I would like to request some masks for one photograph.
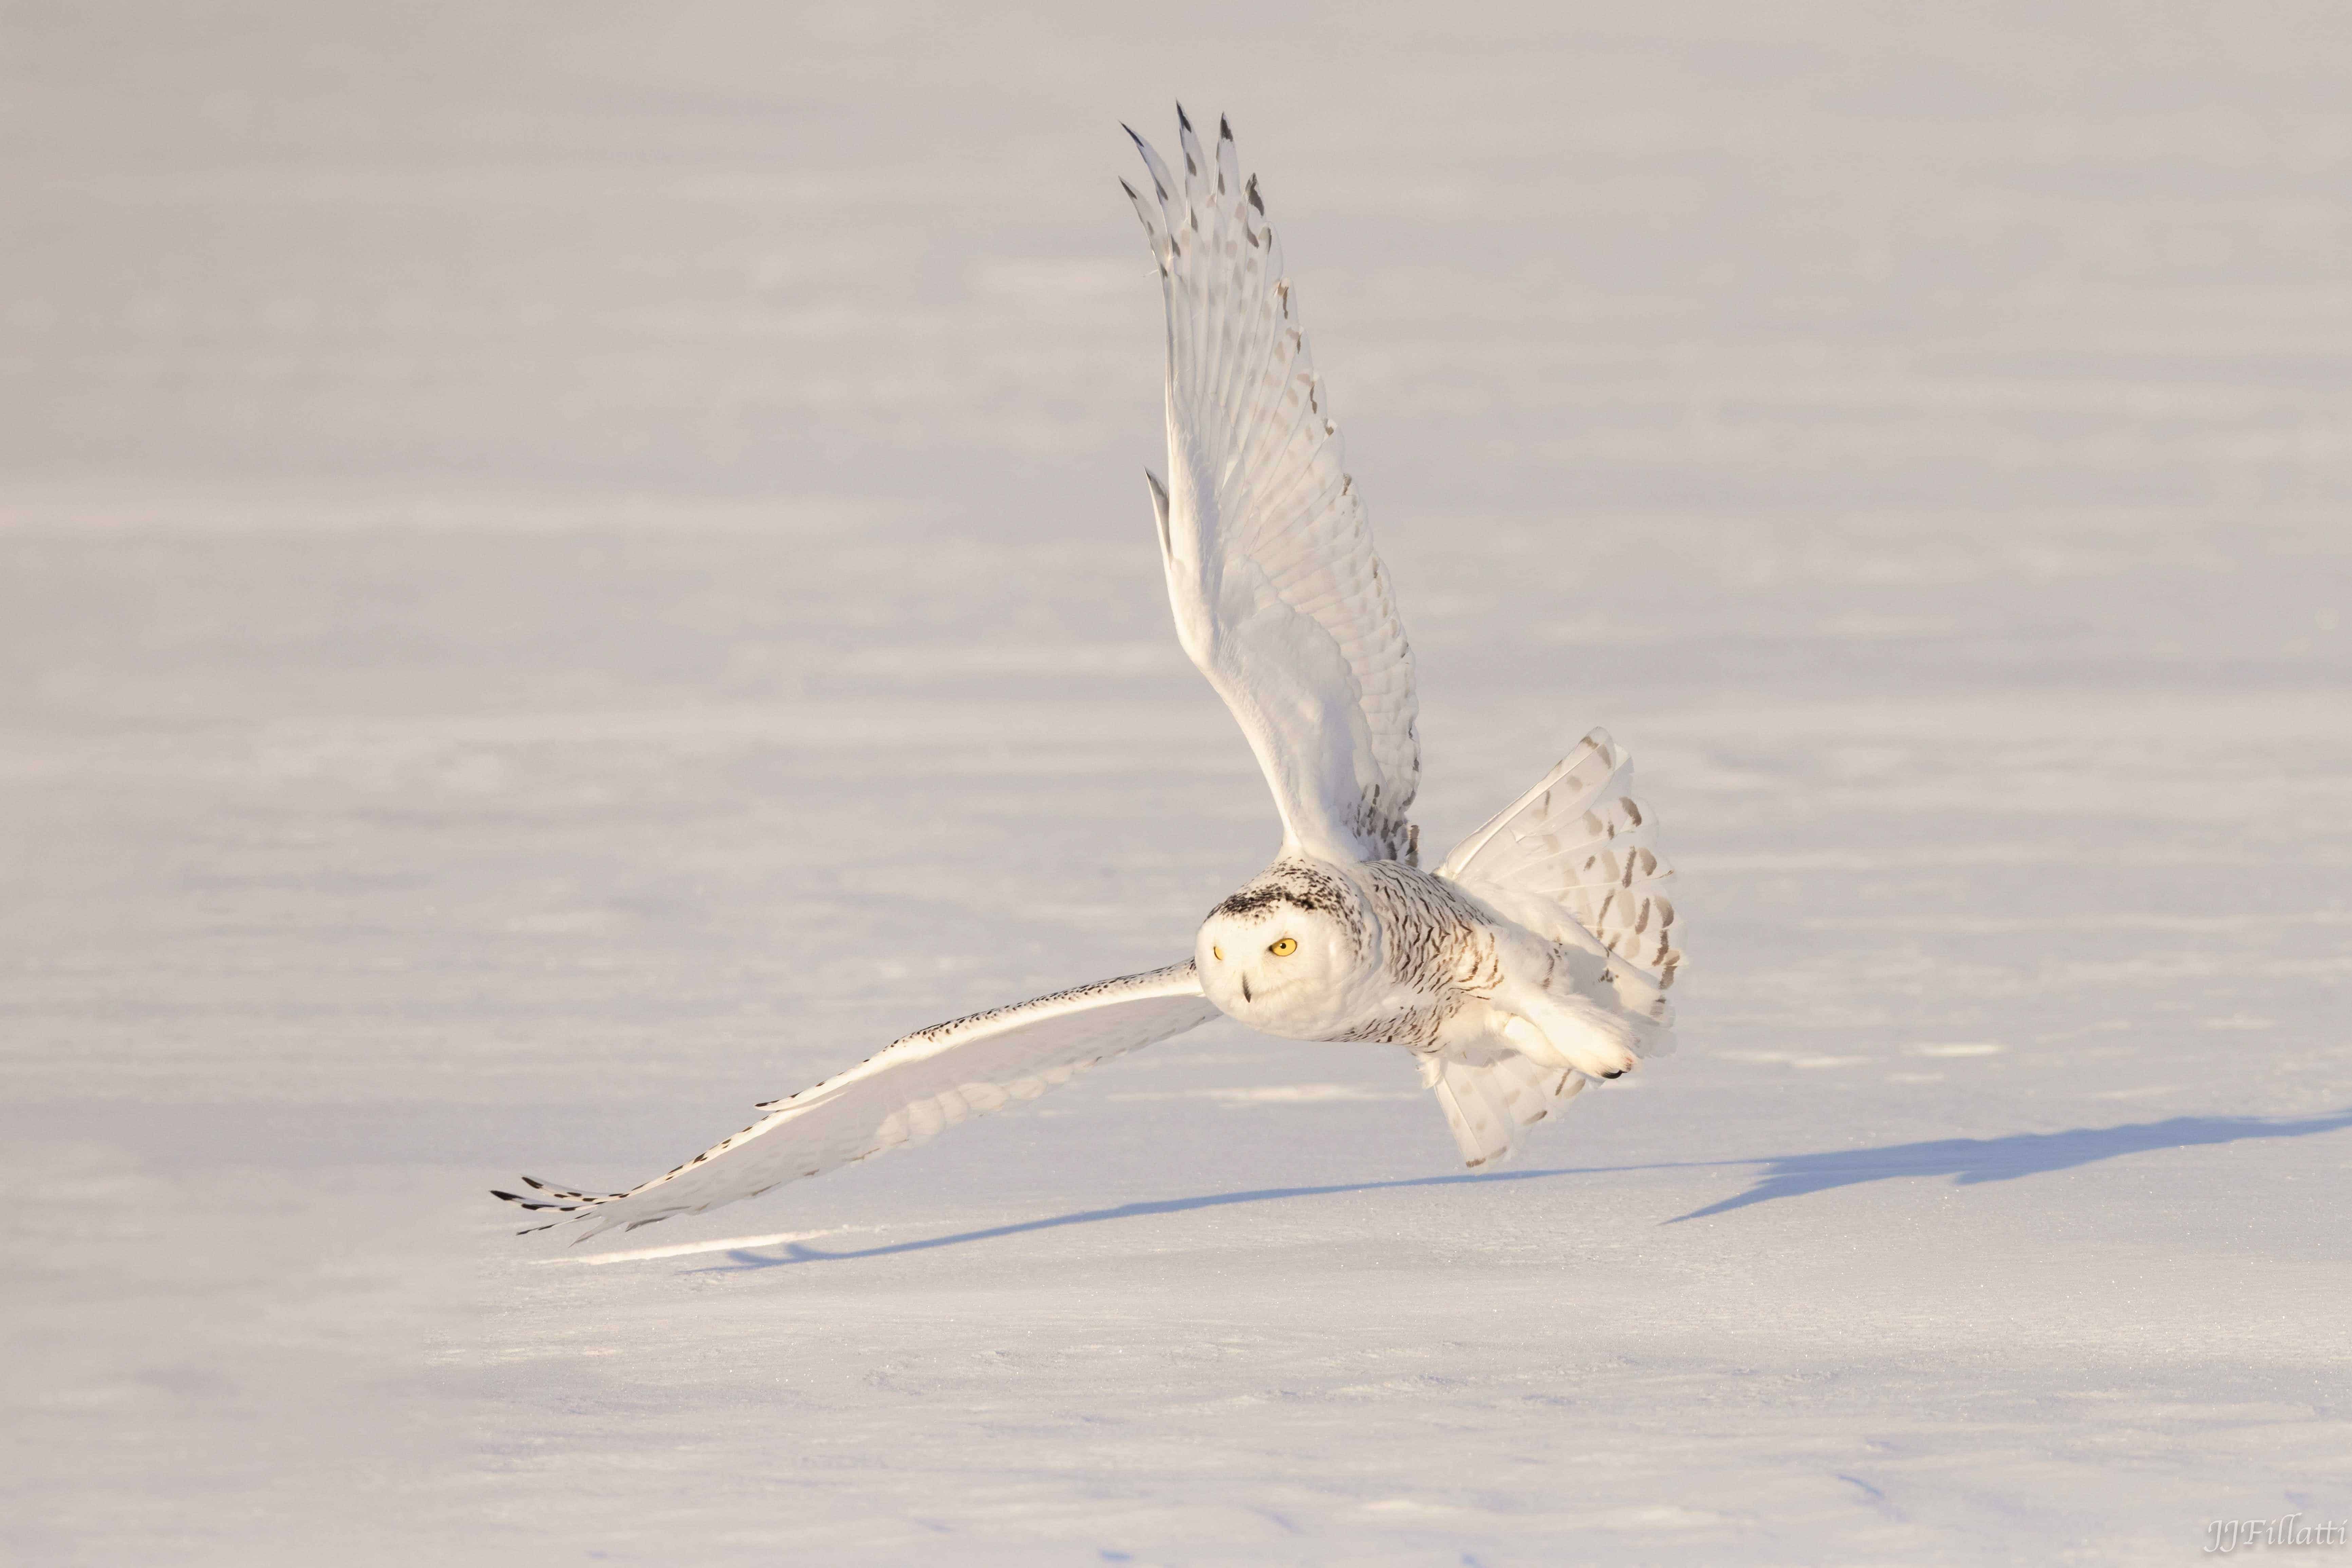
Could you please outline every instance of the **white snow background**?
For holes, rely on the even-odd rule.
[[[2351,917],[2352,23],[2337,4],[1849,5],[1280,7],[11,5],[1,13],[0,1115],[6,1175],[0,1556],[20,1563],[2147,1563],[2193,1559],[2216,1517],[2352,1518]],[[1105,1067],[1024,1112],[595,1253],[523,1239],[485,1190],[517,1174],[625,1186],[914,1026],[1185,955],[1200,914],[1271,854],[1276,824],[1244,745],[1171,634],[1140,469],[1160,460],[1160,298],[1130,211],[1123,119],[1166,142],[1178,96],[1258,170],[1420,661],[1428,843],[1465,832],[1599,722],[1627,744],[1677,863],[1689,954],[1681,1051],[1582,1098],[1514,1169],[1468,1177],[1401,1051],[1274,1042],[1223,1024]]]

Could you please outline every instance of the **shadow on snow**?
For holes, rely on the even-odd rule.
[[[1948,1139],[1869,1148],[1756,1159],[1475,1173],[1339,1185],[1268,1188],[1129,1203],[925,1239],[852,1249],[826,1250],[792,1242],[772,1254],[746,1249],[729,1253],[730,1264],[704,1271],[758,1270],[807,1262],[847,1260],[910,1253],[1079,1225],[1297,1198],[1428,1187],[1497,1184],[1646,1170],[1761,1166],[1748,1190],[1664,1222],[1676,1223],[1708,1218],[1756,1204],[1897,1177],[1951,1176],[1956,1185],[1976,1185],[2049,1173],[2132,1154],[2249,1140],[2301,1137],[2352,1127],[2352,1109],[2300,1120],[2256,1117],[2177,1117],[2159,1122],[1981,1139]]]
[[[2303,1120],[2254,1117],[2178,1117],[2159,1122],[1984,1139],[1948,1139],[1857,1150],[1789,1156],[1755,1163],[1764,1166],[1748,1191],[1679,1217],[1674,1223],[1709,1217],[1759,1203],[1894,1177],[1949,1175],[1957,1186],[1989,1183],[2065,1169],[2130,1154],[2247,1140],[2306,1136],[2352,1127],[2352,1109]]]

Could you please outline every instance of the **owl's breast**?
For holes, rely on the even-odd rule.
[[[1375,959],[1358,973],[1337,1008],[1336,1028],[1325,1039],[1389,1042],[1424,1050],[1436,1044],[1449,1023],[1501,979],[1496,940],[1486,912],[1431,874],[1394,862],[1381,862],[1351,868],[1364,894],[1369,926],[1367,950]]]
[[[1381,939],[1383,978],[1390,986],[1415,1001],[1432,1001],[1465,992],[1478,994],[1499,983],[1501,972],[1492,916],[1450,883],[1424,872],[1392,862],[1364,866],[1366,889]]]

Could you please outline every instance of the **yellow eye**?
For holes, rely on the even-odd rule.
[[[1286,956],[1296,952],[1297,946],[1295,939],[1286,936],[1279,939],[1270,946],[1268,951],[1276,956]]]
[[[1213,945],[1213,956],[1221,962],[1224,956],[1221,946]]]

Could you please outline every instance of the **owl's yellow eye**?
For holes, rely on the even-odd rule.
[[[1276,956],[1286,956],[1296,952],[1297,946],[1294,938],[1284,936],[1271,945],[1268,951]]]
[[[1224,956],[1221,946],[1213,945],[1213,956],[1221,962]]]

